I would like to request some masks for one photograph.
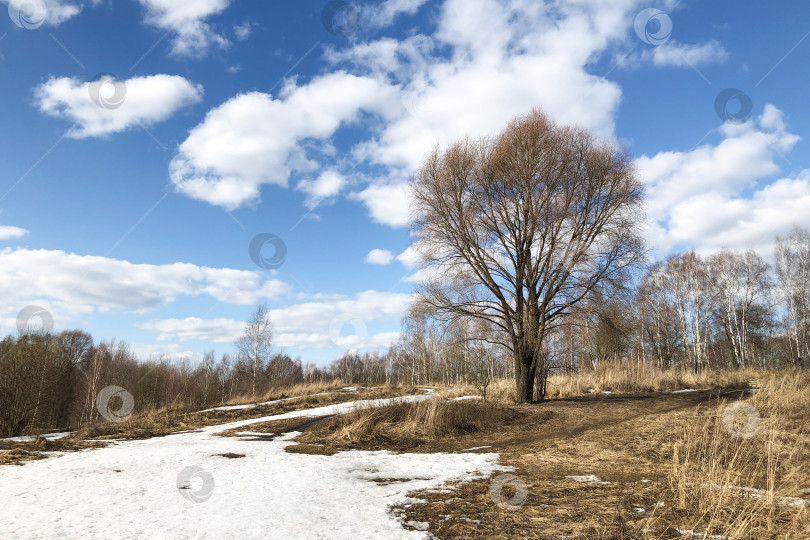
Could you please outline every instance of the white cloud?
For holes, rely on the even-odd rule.
[[[84,256],[61,251],[14,249],[0,250],[0,296],[4,299],[0,314],[13,315],[27,305],[43,302],[51,306],[55,318],[113,309],[135,312],[143,312],[174,302],[178,297],[207,295],[225,304],[252,305],[262,300],[276,300],[290,290],[289,285],[275,278],[266,278],[259,272],[220,268],[201,267],[190,263],[178,263],[159,265],[143,264],[97,256]]]
[[[403,252],[396,257],[397,260],[407,268],[410,269],[416,268],[420,263],[421,258],[415,245],[411,245]]]
[[[779,172],[780,168],[776,161],[782,154],[791,150],[800,138],[786,130],[782,112],[772,105],[767,105],[761,116],[744,124],[725,124],[719,129],[724,139],[716,145],[704,145],[688,152],[662,152],[652,157],[643,156],[636,161],[642,179],[648,184],[648,217],[651,221],[648,235],[652,244],[664,252],[681,245],[707,250],[723,247],[740,248],[755,246],[764,253],[770,251],[774,235],[788,232],[793,223],[806,224],[809,218],[804,205],[808,198],[806,171],[794,179],[783,179],[768,185],[766,180]]]
[[[366,349],[385,347],[398,338],[400,332],[385,332],[374,334],[367,330],[372,323],[399,321],[406,312],[413,297],[409,294],[373,291],[367,291],[350,298],[344,297],[322,302],[307,302],[269,311],[268,316],[273,324],[275,346],[303,349],[357,348]],[[159,332],[158,340],[165,341],[205,340],[219,343],[229,343],[238,338],[244,327],[244,322],[227,319],[206,320],[192,317],[184,319],[157,320],[137,325],[141,328]]]
[[[406,226],[409,220],[404,184],[435,144],[447,144],[467,134],[474,136],[498,133],[512,117],[539,106],[560,122],[578,124],[605,138],[613,138],[614,117],[622,94],[618,85],[588,72],[593,61],[613,44],[625,39],[639,0],[608,0],[598,3],[571,2],[556,6],[522,0],[445,0],[433,35],[417,34],[398,42],[389,38],[353,44],[347,50],[327,50],[326,58],[335,63],[334,71],[301,85],[289,80],[277,98],[259,92],[239,95],[210,112],[204,122],[194,128],[171,164],[171,178],[177,190],[193,198],[231,209],[259,201],[263,183],[286,187],[291,174],[307,176],[320,169],[333,168],[334,152],[319,151],[341,126],[362,119],[366,136],[349,154],[355,165],[364,162],[385,167],[384,182],[374,181],[351,196],[367,205],[374,221],[393,226]],[[382,26],[401,13],[415,13],[424,2],[420,0],[391,0],[371,9]],[[301,188],[315,188],[311,180],[305,180]]]
[[[202,353],[185,349],[178,344],[170,344],[166,343],[160,344],[149,344],[136,343],[129,346],[135,357],[141,360],[167,360],[175,362],[187,361],[192,364],[199,364],[202,360],[204,356]]]
[[[394,53],[388,40],[382,43],[388,50],[386,59],[408,65],[410,71],[399,69],[394,72],[402,75],[403,114],[399,119],[384,126],[381,133],[356,148],[356,157],[412,173],[436,144],[445,145],[466,135],[478,136],[498,133],[512,117],[540,106],[557,121],[580,125],[605,138],[613,138],[614,116],[622,94],[617,84],[589,73],[589,64],[612,43],[624,39],[633,14],[634,0],[615,0],[597,4],[569,3],[551,9],[547,4],[512,0],[447,0],[443,5],[430,49],[410,42]],[[367,68],[371,76],[382,77],[376,70],[378,61],[369,56],[369,44],[362,44],[335,57]]]
[[[244,23],[234,26],[234,32],[237,40],[242,41],[246,40],[252,35],[253,31],[253,24],[249,21],[244,22]]]
[[[25,28],[35,28],[41,25],[56,27],[80,13],[82,6],[77,2],[69,2],[62,0],[0,0],[0,4],[9,5],[8,13],[14,23]]]
[[[366,256],[364,260],[365,263],[370,264],[380,265],[384,266],[390,264],[394,258],[393,253],[388,250],[380,249],[372,249]]]
[[[172,52],[177,55],[184,56],[200,56],[206,53],[211,46],[226,47],[229,43],[225,37],[215,32],[216,31],[204,20],[223,11],[230,5],[231,0],[139,0],[140,4],[146,8],[146,22],[164,31],[175,33],[175,37],[172,43]]]
[[[372,185],[357,193],[352,194],[351,197],[362,202],[368,209],[373,221],[394,227],[403,227],[409,225],[411,218],[411,196],[409,184],[403,182],[398,184],[382,185]]]
[[[393,89],[377,81],[339,71],[315,79],[305,86],[297,86],[294,80],[286,82],[277,100],[267,94],[256,92],[239,95],[209,113],[203,123],[194,128],[181,146],[171,165],[171,179],[177,190],[191,197],[231,210],[260,199],[260,185],[271,184],[286,187],[292,171],[310,173],[317,169],[317,164],[308,158],[302,142],[314,140],[327,141],[341,126],[360,120],[362,110],[387,115],[398,103],[398,97]]]
[[[28,234],[27,230],[18,227],[10,226],[0,226],[0,241],[8,240],[13,239],[18,239]]]
[[[309,209],[312,209],[325,199],[329,199],[335,197],[346,183],[346,179],[339,173],[334,171],[324,171],[314,180],[301,180],[295,188],[308,194],[305,204]]]
[[[425,4],[427,0],[387,0],[378,4],[369,4],[363,8],[363,15],[364,21],[370,26],[374,28],[379,28],[391,25],[399,14],[404,14],[413,15],[418,11],[421,6]]]
[[[201,101],[203,92],[202,87],[194,84],[179,76],[160,74],[143,77],[137,77],[115,84],[111,83],[98,88],[94,84],[64,77],[50,79],[34,89],[35,101],[41,112],[53,117],[62,118],[74,123],[67,135],[74,138],[98,137],[120,132],[138,125],[147,126],[166,120],[181,108]],[[91,95],[104,100],[100,106]]]
[[[639,58],[643,62],[649,62],[658,67],[674,67],[689,68],[711,63],[722,63],[730,56],[727,50],[715,40],[700,44],[682,44],[671,41],[659,46],[645,49]]]
[[[161,341],[169,341],[176,340],[182,342],[196,340],[209,341],[215,343],[233,343],[241,334],[244,328],[244,323],[230,319],[202,319],[193,317],[182,319],[176,319],[154,320],[137,324],[138,328],[151,331],[159,332],[157,339]]]

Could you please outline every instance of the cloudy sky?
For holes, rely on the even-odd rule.
[[[196,357],[208,348],[227,353],[257,301],[270,306],[278,346],[308,361],[327,362],[347,348],[384,348],[397,336],[416,273],[410,243],[407,181],[430,149],[462,137],[497,133],[510,118],[539,106],[559,122],[577,124],[631,149],[648,190],[648,238],[659,254],[692,247],[702,251],[750,246],[767,255],[775,235],[787,232],[793,224],[810,227],[810,158],[806,139],[810,4],[784,1],[697,2],[614,0],[390,0],[364,3],[248,0],[0,0],[9,13],[0,23],[0,94],[3,106],[0,145],[0,334],[16,333],[17,321],[37,311],[56,329],[83,328],[99,339],[124,338],[140,356]]]

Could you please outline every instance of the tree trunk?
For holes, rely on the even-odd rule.
[[[534,387],[536,371],[537,367],[533,353],[515,353],[516,382],[516,394],[518,402],[532,402],[534,398]]]

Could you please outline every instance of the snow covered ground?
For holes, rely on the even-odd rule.
[[[143,440],[118,442],[106,448],[67,453],[21,466],[0,466],[0,539],[32,538],[160,538],[399,539],[429,538],[426,532],[405,530],[389,508],[407,500],[407,491],[440,487],[447,482],[478,478],[508,467],[498,466],[498,453],[424,454],[396,454],[388,452],[349,451],[330,456],[287,453],[283,450],[295,433],[269,441],[213,436],[218,432],[275,419],[340,414],[358,406],[378,406],[387,400],[373,400],[328,406],[256,419],[229,423],[196,431]],[[246,454],[241,458],[229,459],[215,454]],[[414,401],[429,397],[425,395],[400,398]]]

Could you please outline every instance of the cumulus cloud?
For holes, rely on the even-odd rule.
[[[158,341],[169,341],[176,340],[182,342],[196,340],[209,341],[215,343],[232,343],[238,339],[244,329],[244,323],[230,319],[202,319],[195,317],[190,317],[183,319],[176,319],[154,320],[136,324],[138,328],[160,333],[157,337]]]
[[[651,157],[643,156],[636,161],[640,175],[647,185],[648,197],[648,214],[651,219],[649,238],[655,247],[665,252],[676,246],[684,245],[707,249],[761,245],[765,241],[772,245],[774,232],[786,233],[792,223],[808,223],[807,213],[794,206],[794,202],[806,200],[803,190],[807,180],[804,173],[793,179],[784,179],[769,185],[767,179],[781,171],[776,159],[793,148],[801,138],[787,131],[782,112],[773,105],[767,105],[760,117],[743,124],[726,123],[719,130],[723,138],[717,145],[704,145],[687,152],[672,151],[659,153]],[[790,192],[793,201],[784,197]],[[781,212],[777,209],[776,204],[783,205]]]
[[[9,15],[15,24],[27,28],[35,28],[41,25],[56,27],[80,13],[82,7],[81,2],[69,2],[62,0],[0,0],[0,4],[8,6]]]
[[[202,353],[185,349],[181,345],[174,343],[153,344],[135,343],[130,346],[130,349],[136,358],[143,360],[168,360],[176,362],[188,362],[194,364],[201,362],[204,356]]]
[[[27,230],[18,227],[10,226],[4,226],[0,225],[0,241],[18,239],[28,234]]]
[[[181,108],[202,101],[203,88],[179,76],[160,74],[115,82],[112,78],[104,84],[80,81],[74,78],[54,77],[34,89],[35,103],[41,112],[52,117],[64,119],[74,123],[67,136],[74,138],[100,137],[123,131],[134,126],[147,126],[166,120]]]
[[[346,179],[339,173],[334,171],[323,171],[315,180],[303,180],[298,183],[297,189],[306,193],[307,197],[305,204],[309,209],[312,209],[324,200],[335,197],[346,183]]]
[[[160,29],[175,34],[172,44],[172,53],[181,56],[203,56],[212,46],[225,47],[230,43],[225,37],[217,33],[205,20],[212,16],[222,12],[229,7],[231,0],[139,0],[140,4],[146,9],[146,19],[147,23]]]
[[[292,80],[286,83],[277,98],[264,93],[254,92],[237,96],[209,113],[201,124],[194,128],[182,144],[170,167],[171,180],[177,190],[191,197],[231,210],[260,199],[260,186],[266,183],[286,187],[292,171],[310,173],[317,169],[317,163],[309,160],[301,143],[308,139],[327,140],[342,126],[359,120],[363,111],[374,112],[385,115],[399,101],[395,91],[378,81],[339,71],[316,78],[307,85],[299,86]]]
[[[378,4],[371,4],[364,6],[363,11],[364,22],[374,28],[379,28],[391,25],[400,14],[414,15],[427,0],[387,0]]]
[[[703,64],[724,62],[730,55],[719,42],[713,40],[702,44],[689,45],[670,42],[660,46],[645,50],[644,57],[658,67],[696,67]]]
[[[262,300],[277,300],[291,289],[289,285],[275,278],[266,278],[259,272],[220,268],[203,267],[188,263],[178,263],[159,265],[134,263],[127,261],[103,257],[72,254],[60,251],[17,249],[0,250],[0,295],[5,299],[0,314],[13,315],[27,305],[42,302],[49,304],[61,317],[114,309],[136,312],[145,312],[173,302],[179,297],[207,295],[225,304],[252,305]]]
[[[350,196],[366,205],[374,221],[393,226],[407,226],[409,219],[404,184],[435,144],[447,144],[465,135],[487,135],[500,131],[509,119],[539,105],[559,122],[579,124],[605,138],[613,138],[614,116],[622,94],[617,84],[588,72],[594,57],[605,52],[612,43],[625,40],[637,0],[609,0],[599,3],[567,3],[557,7],[519,0],[446,0],[440,8],[435,32],[416,34],[400,41],[385,37],[325,53],[333,71],[302,84],[289,80],[277,98],[260,92],[240,95],[213,110],[187,137],[171,166],[171,178],[177,190],[193,198],[232,209],[260,200],[260,187],[266,183],[286,188],[291,174],[304,177],[303,189],[314,189],[317,185],[306,177],[315,171],[329,167],[335,155],[318,151],[319,145],[326,145],[340,127],[363,118],[364,139],[348,153],[355,164],[366,163],[386,169],[384,182],[372,181]],[[416,12],[424,2],[417,0],[391,0],[373,8],[373,19],[383,26],[399,14]]]
[[[648,64],[656,67],[695,68],[699,66],[714,63],[724,63],[730,55],[720,42],[713,40],[697,44],[684,44],[672,40],[657,46],[652,46],[616,57],[616,62],[623,68],[638,68]]]
[[[693,197],[688,204],[680,204],[672,209],[666,235],[670,243],[690,244],[703,252],[715,251],[722,248],[743,249],[753,248],[768,259],[773,255],[773,244],[776,236],[788,234],[794,225],[810,229],[810,214],[807,210],[810,206],[810,169],[802,171],[796,178],[780,179],[755,191],[750,197],[735,196],[725,197],[711,191]]]
[[[365,256],[364,262],[368,264],[372,264],[384,266],[390,264],[394,258],[393,253],[387,250],[381,249],[373,249]]]
[[[351,197],[362,202],[367,208],[373,221],[394,227],[405,227],[411,222],[411,194],[410,185],[405,182],[395,184],[383,185],[371,185],[359,192],[352,194]]]
[[[339,297],[327,301],[302,303],[268,311],[268,317],[273,324],[274,341],[277,346],[304,349],[356,348],[363,349],[386,347],[399,337],[399,332],[372,333],[368,330],[372,324],[399,321],[406,311],[413,297],[409,294],[373,291],[366,291],[351,297]],[[159,332],[158,341],[171,341],[206,340],[220,343],[233,342],[243,330],[245,323],[229,319],[206,319],[193,318],[157,320],[137,325],[141,328]]]

